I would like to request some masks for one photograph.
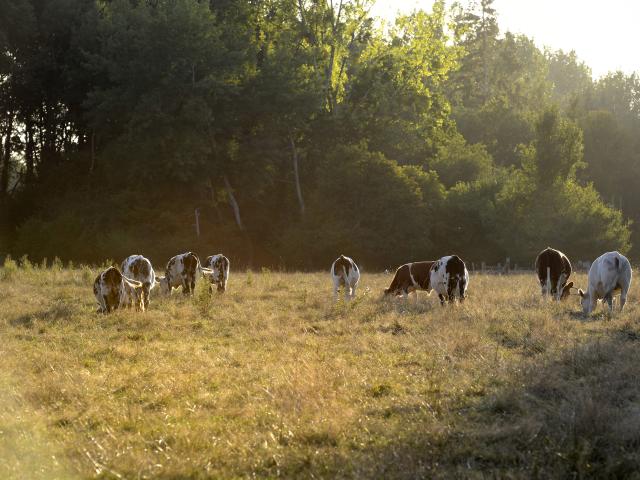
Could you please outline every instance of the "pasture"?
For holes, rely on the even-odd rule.
[[[330,273],[231,272],[227,294],[209,296],[202,281],[191,299],[176,292],[165,300],[152,293],[149,312],[119,311],[110,315],[98,315],[91,285],[99,269],[31,266],[17,268],[11,263],[0,271],[0,478],[8,478],[350,478],[506,478],[629,477],[640,472],[640,343],[638,283],[632,286],[626,311],[608,319],[601,307],[587,319],[580,316],[577,296],[562,304],[541,301],[534,274],[502,276],[472,274],[466,304],[441,308],[436,296],[419,292],[419,304],[380,298],[392,276],[363,272],[355,301],[333,303]],[[573,275],[576,286],[586,286],[585,274]]]

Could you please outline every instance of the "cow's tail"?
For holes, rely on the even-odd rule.
[[[550,271],[550,267],[547,267],[547,272],[546,287],[546,291],[548,295],[551,295],[551,282]]]

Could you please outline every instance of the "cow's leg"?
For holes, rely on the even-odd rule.
[[[444,295],[443,295],[439,293],[438,296],[442,306],[446,305],[445,304],[445,299]]]
[[[603,301],[607,303],[609,310],[609,312],[612,312],[613,308],[613,292],[608,292],[603,299]]]
[[[465,299],[465,294],[464,296],[466,281],[467,280],[463,279],[461,280],[460,280],[458,285],[459,289],[459,299],[460,303],[463,303]]]
[[[345,299],[347,302],[351,299],[351,286],[350,288],[349,284],[345,283],[344,287]]]
[[[190,284],[188,279],[186,275],[183,275],[182,278],[182,291],[183,295],[189,295],[189,288]]]
[[[418,303],[418,296],[417,289],[414,289],[412,293],[413,293],[414,300],[414,304],[417,305]]]
[[[337,301],[338,297],[339,283],[338,281],[334,280],[334,286],[333,291],[334,301]]]
[[[190,280],[190,295],[192,295],[196,292],[195,291],[196,275],[193,275]]]
[[[351,288],[351,298],[354,298],[356,294],[356,285],[353,285]]]
[[[627,289],[623,289],[621,290],[620,301],[620,311],[622,312],[626,303],[626,299],[628,291],[628,287]]]
[[[147,309],[149,304],[150,290],[151,287],[149,283],[145,283],[143,287],[143,302],[145,310]]]
[[[404,301],[407,302],[408,300],[408,291],[407,289],[403,289],[402,292]]]

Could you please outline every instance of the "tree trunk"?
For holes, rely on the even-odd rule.
[[[305,211],[305,206],[300,183],[299,174],[298,159],[298,155],[295,143],[294,138],[291,132],[289,134],[291,148],[292,150],[293,167],[296,189],[297,196],[301,215],[304,217]]]
[[[0,174],[0,196],[4,197],[7,195],[9,180],[10,166],[12,147],[11,139],[13,131],[13,126],[14,116],[13,111],[8,111],[7,116],[8,120],[6,129],[4,133],[5,134],[2,164],[2,170]]]
[[[237,202],[233,193],[233,190],[228,179],[224,174],[223,179],[227,193],[229,198],[229,202],[233,210],[235,219],[238,226],[240,230],[245,230],[241,219],[239,206]]]
[[[28,116],[25,123],[26,139],[25,161],[26,163],[26,184],[31,185],[35,178],[34,153],[34,141],[33,134],[34,136],[33,119],[29,116]]]

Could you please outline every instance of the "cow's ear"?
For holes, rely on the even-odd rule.
[[[581,297],[584,297],[584,293],[582,289],[579,289],[578,292]]]

